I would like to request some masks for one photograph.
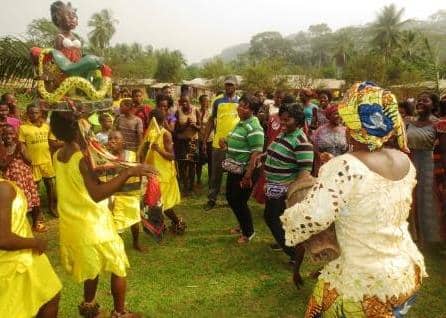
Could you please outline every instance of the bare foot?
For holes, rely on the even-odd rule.
[[[143,247],[138,243],[133,243],[133,248],[137,251],[143,253],[147,252],[148,250],[148,248],[144,247]]]
[[[295,271],[293,275],[293,280],[295,285],[299,290],[302,285],[303,287],[304,282],[299,272],[300,271]]]

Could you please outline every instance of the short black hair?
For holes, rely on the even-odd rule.
[[[440,99],[438,95],[432,92],[428,91],[424,91],[419,94],[418,93],[418,97],[422,95],[426,95],[431,99],[432,103],[432,113],[436,113],[437,112],[439,107]]]
[[[8,92],[5,93],[1,95],[0,103],[5,104],[6,104],[6,100],[9,95],[13,95],[12,93]]]
[[[158,94],[156,97],[156,105],[158,105],[163,101],[167,101],[170,106],[170,97],[162,94]]]
[[[182,84],[180,87],[180,92],[183,93],[184,91],[188,91],[190,87],[190,86],[186,84]]]
[[[292,95],[290,94],[286,94],[282,100],[282,104],[291,104],[296,103],[296,98]]]
[[[289,116],[293,118],[298,126],[304,126],[305,122],[305,116],[302,105],[301,105],[297,103],[292,103],[294,104],[284,104],[280,106],[279,111],[279,116],[280,116],[284,113],[288,113]]]
[[[252,110],[254,114],[257,114],[258,111],[261,105],[261,104],[258,98],[251,94],[245,94],[239,99],[239,103],[242,102],[248,105],[248,107]]]
[[[199,98],[199,102],[201,103],[204,99],[210,97],[206,94],[202,94],[204,95],[200,95]]]
[[[150,113],[149,117],[150,119],[155,118],[155,120],[159,123],[163,122],[165,118],[164,112],[160,109],[158,108],[154,108]]]
[[[414,108],[413,104],[408,101],[402,101],[398,103],[398,107],[401,108],[403,108],[408,116],[413,116],[415,111]]]
[[[133,97],[138,93],[139,93],[143,94],[142,90],[138,88],[134,88],[136,89],[132,89],[131,94],[132,98]]]
[[[76,116],[73,112],[66,112],[52,111],[50,119],[50,127],[51,131],[55,136],[58,139],[65,142],[71,142],[75,141],[79,133],[79,129],[78,122]]]
[[[40,107],[35,104],[28,104],[26,108],[26,112],[27,112],[32,108],[38,108],[40,111]]]
[[[317,91],[318,99],[321,95],[325,95],[327,96],[329,103],[332,99],[332,93],[328,90],[324,89],[323,90],[319,90]]]

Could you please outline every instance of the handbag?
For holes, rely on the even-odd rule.
[[[331,224],[327,229],[311,236],[304,244],[306,251],[308,251],[313,262],[327,262],[336,259],[340,254],[340,250],[337,239],[334,224]],[[316,182],[316,178],[308,174],[299,178],[289,185],[286,202],[287,209],[288,208],[304,200],[307,195]]]
[[[230,173],[239,175],[243,175],[244,171],[244,165],[238,162],[231,158],[227,158],[222,161],[222,168],[226,171]]]

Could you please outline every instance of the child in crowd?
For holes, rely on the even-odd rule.
[[[0,103],[8,106],[8,116],[14,118],[19,119],[20,117],[20,112],[17,106],[17,101],[15,97],[12,93],[6,93],[1,96],[1,98]]]
[[[42,120],[40,108],[32,104],[27,107],[26,112],[28,121],[20,126],[19,131],[19,141],[23,144],[31,162],[34,182],[38,183],[43,179],[47,194],[49,211],[52,215],[57,217],[56,204],[56,197],[54,187],[54,179],[55,175],[52,163],[50,148],[50,142],[55,142],[56,138],[50,133],[49,125]]]
[[[12,182],[0,179],[0,299],[0,317],[26,318],[31,317],[49,318],[57,317],[58,311],[59,294],[62,286],[47,257],[43,252],[47,249],[47,242],[41,239],[33,237],[31,229],[26,218],[27,210],[27,200],[22,190]]]
[[[106,113],[101,113],[99,116],[99,122],[101,126],[101,131],[96,134],[96,138],[102,145],[106,145],[108,144],[108,140],[109,134],[112,130],[113,126],[113,122],[112,117],[110,114]]]
[[[165,113],[161,108],[157,108],[151,111],[150,119],[156,121],[156,125],[150,123],[146,137],[151,138],[155,135],[154,141],[146,140],[145,149],[149,147],[145,161],[149,164],[154,166],[159,172],[159,176],[161,195],[161,199],[163,206],[164,213],[172,222],[171,228],[174,233],[181,234],[185,231],[186,223],[180,218],[176,214],[172,208],[181,201],[175,165],[172,136],[170,132],[165,127]]]
[[[120,108],[120,113],[117,117],[114,125],[117,130],[121,131],[124,138],[125,144],[125,149],[128,150],[134,151],[136,152],[143,138],[143,125],[142,120],[138,117],[134,115],[135,109],[133,103],[131,99],[126,98],[121,101]]]
[[[129,265],[122,240],[116,231],[112,215],[107,206],[107,199],[116,192],[120,191],[130,177],[151,176],[155,171],[146,165],[138,165],[123,170],[113,179],[104,183],[99,182],[88,161],[84,156],[80,148],[81,137],[77,120],[74,113],[68,112],[52,112],[51,117],[51,129],[59,140],[64,141],[64,146],[54,154],[54,164],[57,180],[56,189],[59,196],[58,208],[60,215],[60,249],[62,264],[75,280],[84,284],[84,300],[79,306],[79,312],[84,317],[97,317],[99,313],[99,306],[95,300],[98,283],[98,275],[102,272],[111,272],[111,289],[114,302],[114,309],[111,318],[135,318],[141,315],[125,311],[126,277],[126,269]]]
[[[176,115],[177,119],[175,132],[176,136],[175,141],[175,157],[178,163],[178,167],[182,193],[185,195],[189,194],[193,189],[195,178],[196,165],[198,161],[198,133],[201,127],[201,119],[198,109],[191,105],[187,96],[182,96],[179,101],[179,107]]]
[[[0,167],[3,172],[3,176],[7,179],[15,182],[18,187],[23,191],[26,197],[28,209],[32,211],[31,212],[33,223],[32,230],[38,232],[46,232],[47,228],[44,223],[40,208],[40,199],[37,187],[33,180],[32,170],[30,165],[31,163],[26,154],[23,145],[17,141],[17,131],[11,125],[6,125],[1,132],[1,139],[3,143],[2,151],[0,151]]]
[[[135,108],[135,116],[139,117],[142,121],[143,125],[143,128],[144,134],[149,124],[149,117],[151,110],[152,110],[150,106],[148,105],[143,104],[143,93],[141,89],[133,89],[131,93],[132,94],[132,98],[133,104]]]
[[[131,227],[134,249],[143,253],[143,250],[139,243],[139,230],[141,217],[140,212],[140,199],[141,193],[140,186],[140,178],[136,177],[133,177],[128,179],[122,189],[111,198],[111,208],[113,215],[115,226],[118,232],[124,231],[126,228]],[[108,138],[108,148],[112,154],[116,156],[121,160],[128,162],[137,162],[136,154],[135,152],[124,149],[124,140],[121,131],[111,131]],[[121,169],[118,167],[106,170],[106,179],[109,180],[116,176]]]
[[[9,110],[8,105],[4,104],[0,104],[0,128],[6,125],[10,125],[10,126],[14,127],[15,130],[18,130],[20,125],[20,120],[14,117],[10,117],[9,114]]]

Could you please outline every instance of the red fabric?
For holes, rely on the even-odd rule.
[[[26,197],[28,204],[28,209],[32,209],[34,207],[40,206],[40,199],[37,188],[36,184],[34,182],[31,167],[24,162],[21,158],[14,158],[10,163],[6,169],[4,174],[5,178],[9,180],[14,181],[19,188],[22,189]]]
[[[278,114],[273,115],[269,116],[268,122],[267,133],[267,146],[269,146],[275,139],[279,134],[281,131],[281,123],[280,118]]]
[[[148,179],[144,201],[147,206],[152,207],[157,205],[161,198],[161,194],[159,180],[156,178],[152,177]]]
[[[103,77],[111,77],[112,75],[112,70],[108,65],[104,64],[101,67],[101,73]]]
[[[81,58],[81,50],[76,48],[64,48],[60,50],[70,61],[74,63],[78,62]]]
[[[135,112],[135,115],[141,119],[143,123],[143,129],[145,135],[145,132],[148,127],[149,123],[149,119],[150,113],[152,110],[152,108],[151,107],[147,105],[142,105],[144,106],[139,106]]]

